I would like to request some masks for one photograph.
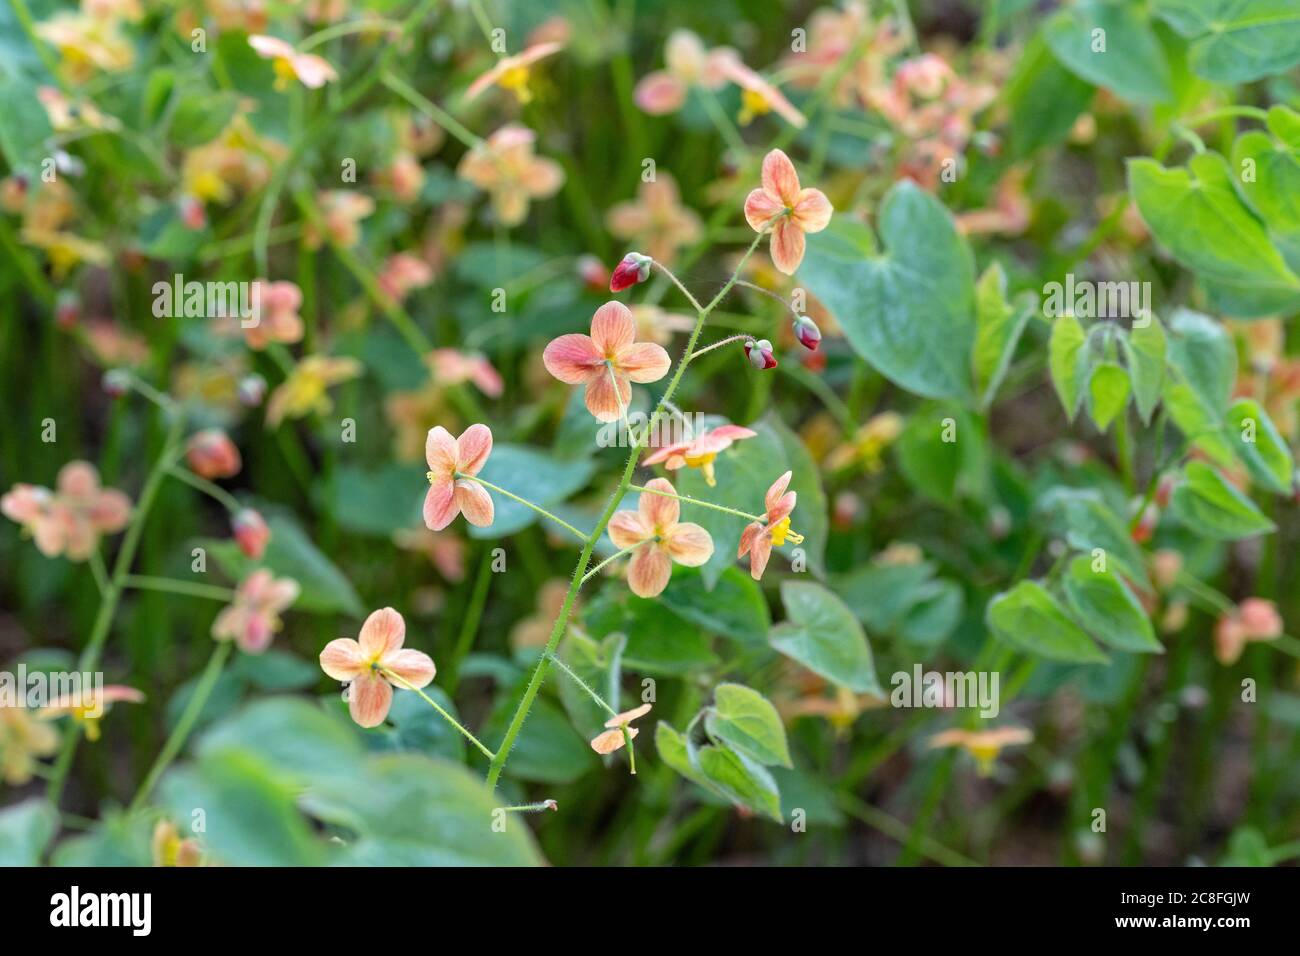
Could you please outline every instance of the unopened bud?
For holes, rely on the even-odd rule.
[[[226,433],[218,429],[206,429],[194,434],[189,441],[186,455],[189,466],[198,475],[207,479],[231,477],[238,473],[242,466],[241,454]]]
[[[818,327],[812,319],[804,315],[799,315],[793,323],[793,329],[795,336],[802,346],[810,350],[816,350],[821,340],[822,336]]]
[[[611,292],[619,292],[633,285],[643,282],[648,278],[653,261],[650,257],[634,252],[629,252],[618,264],[611,275],[609,286]]]
[[[750,339],[744,343],[745,352],[751,364],[755,369],[764,370],[776,367],[778,363],[774,356],[772,343],[767,339],[755,340]]]
[[[69,329],[76,325],[81,318],[82,308],[80,296],[74,291],[65,289],[58,294],[55,307],[55,319],[58,326],[63,329]]]
[[[242,552],[250,558],[256,560],[261,558],[270,539],[269,528],[259,512],[246,508],[239,511],[232,520],[232,533]]]
[[[106,394],[113,398],[118,398],[126,394],[130,387],[130,373],[124,369],[113,369],[106,372],[102,381],[103,388]]]
[[[242,378],[238,384],[238,396],[241,403],[247,407],[258,407],[264,399],[267,389],[267,384],[264,378],[257,374],[251,374]]]

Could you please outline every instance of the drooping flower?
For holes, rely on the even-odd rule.
[[[824,229],[831,219],[833,208],[825,195],[816,188],[802,188],[796,171],[788,156],[781,149],[774,149],[767,154],[762,164],[761,187],[751,191],[745,202],[745,217],[755,231],[762,232],[774,218],[780,217],[771,227],[770,251],[773,263],[780,272],[792,276],[802,261],[805,249],[805,233],[815,233]]]
[[[557,162],[534,155],[535,133],[529,128],[507,124],[462,157],[457,172],[459,176],[490,195],[496,216],[503,226],[511,227],[525,221],[530,200],[551,197],[564,183],[564,170]]]
[[[386,718],[392,703],[393,687],[418,689],[426,686],[435,678],[436,668],[428,654],[412,649],[404,649],[405,626],[403,617],[391,607],[373,611],[365,621],[357,639],[341,638],[329,642],[319,655],[321,667],[327,675],[346,684],[346,697],[352,718],[358,725],[368,728],[378,726]]]
[[[304,323],[299,313],[302,303],[302,292],[296,283],[282,280],[271,282],[260,278],[255,284],[254,293],[257,309],[256,322],[240,323],[245,340],[249,347],[258,351],[264,350],[270,343],[293,344],[303,339]]]
[[[1274,640],[1283,633],[1283,623],[1274,602],[1254,596],[1242,601],[1233,613],[1221,617],[1217,622],[1214,632],[1215,654],[1220,663],[1226,665],[1234,664],[1241,656],[1248,642]]]
[[[850,440],[832,449],[826,458],[826,465],[830,470],[856,466],[871,474],[879,472],[883,466],[883,454],[896,440],[903,430],[904,420],[897,412],[887,411],[875,415],[860,427]]]
[[[243,465],[239,450],[224,431],[215,428],[202,430],[193,434],[187,444],[186,455],[187,462],[194,473],[206,479],[227,478],[237,475]]]
[[[782,546],[788,538],[794,544],[802,543],[803,537],[790,530],[790,516],[796,505],[797,492],[787,491],[793,472],[787,471],[774,482],[765,495],[765,513],[763,522],[752,522],[742,531],[737,557],[750,556],[751,577],[755,580],[760,580],[765,570],[773,548]]]
[[[634,99],[639,108],[651,115],[661,115],[677,111],[684,104],[689,88],[697,86],[710,91],[716,91],[725,85],[724,63],[735,56],[735,52],[727,48],[708,50],[698,36],[689,30],[676,30],[668,38],[665,50],[666,70],[649,73],[639,81],[634,91]]]
[[[159,820],[154,829],[151,841],[152,865],[159,867],[198,867],[201,861],[201,850],[197,840],[193,838],[181,838],[175,824],[168,820]]]
[[[25,784],[31,779],[39,758],[52,755],[58,750],[59,738],[57,733],[52,727],[35,719],[36,712],[24,706],[0,706],[0,781],[15,786]]]
[[[289,578],[276,579],[269,570],[262,568],[252,572],[237,587],[233,602],[219,613],[212,626],[212,636],[218,640],[233,640],[244,653],[261,654],[268,648],[274,635],[283,626],[279,614],[293,604],[300,592],[299,583]]]
[[[801,345],[810,350],[816,350],[822,338],[821,331],[813,320],[805,315],[800,315],[795,320],[792,327],[794,335]]]
[[[255,34],[248,37],[249,44],[260,57],[272,60],[278,89],[284,89],[295,79],[308,88],[316,89],[338,78],[337,72],[330,63],[318,55],[298,52],[288,41],[265,35]]]
[[[266,418],[268,426],[274,427],[287,417],[297,418],[313,413],[327,414],[333,406],[327,391],[329,387],[354,378],[361,373],[361,364],[353,358],[312,355],[300,361],[283,383],[274,390],[267,404]]]
[[[655,343],[635,341],[636,327],[632,312],[619,302],[611,301],[600,307],[593,316],[590,335],[575,333],[559,336],[548,344],[543,355],[544,364],[552,376],[567,384],[585,385],[585,406],[600,421],[611,422],[619,420],[621,409],[626,409],[631,397],[631,383],[645,384],[659,380],[669,371],[671,360],[663,347]]]
[[[958,728],[950,729],[930,737],[929,748],[961,747],[976,760],[980,776],[990,776],[995,762],[1004,747],[1028,744],[1034,736],[1026,727],[1003,727],[990,730],[974,731]]]
[[[514,93],[520,104],[526,104],[533,99],[528,83],[531,65],[561,50],[564,43],[551,41],[534,44],[516,55],[503,57],[490,69],[475,79],[465,93],[464,100],[469,103],[494,84]]]
[[[0,498],[0,512],[18,523],[33,536],[37,548],[47,557],[65,556],[72,561],[86,560],[95,549],[102,535],[115,533],[125,527],[131,512],[131,500],[121,491],[101,488],[98,473],[94,466],[84,461],[73,461],[63,466],[58,475],[54,493],[44,487],[20,484]]]
[[[653,261],[652,257],[636,252],[629,252],[617,265],[609,277],[609,288],[611,292],[618,292],[637,284],[645,281],[649,276]]]
[[[255,560],[260,560],[271,537],[269,528],[260,513],[254,509],[243,508],[232,517],[232,533],[240,549],[246,556]]]
[[[718,454],[739,440],[755,437],[757,433],[745,427],[729,424],[710,429],[687,441],[664,446],[656,449],[643,460],[642,465],[664,464],[666,469],[673,471],[685,466],[702,470],[707,484],[711,487],[717,486],[713,464]]]
[[[666,496],[676,494],[673,485],[665,479],[657,478],[649,482],[640,496],[637,511],[625,510],[617,512],[608,523],[609,537],[620,550],[635,547],[628,569],[628,583],[634,594],[647,598],[656,596],[666,589],[674,562],[690,567],[697,567],[707,562],[714,551],[713,540],[706,530],[698,524],[680,521],[680,504],[676,498]]]
[[[652,181],[639,183],[637,200],[618,203],[609,210],[606,220],[610,232],[618,238],[635,242],[651,259],[670,264],[679,248],[691,245],[697,241],[702,233],[702,224],[697,214],[681,203],[678,187],[671,174],[660,170]]]
[[[470,523],[479,526],[488,526],[494,521],[494,504],[487,490],[471,478],[479,472],[489,457],[493,442],[491,430],[484,424],[473,424],[456,439],[441,425],[429,430],[426,439],[425,453],[429,469],[427,475],[430,485],[423,507],[424,521],[430,530],[439,531],[445,528],[462,512]]]
[[[146,696],[137,689],[122,685],[106,685],[101,688],[86,689],[57,698],[37,712],[37,718],[44,720],[50,720],[65,716],[71,716],[75,722],[83,726],[86,739],[92,742],[100,738],[99,722],[106,714],[112,704],[119,702],[141,703]]]
[[[772,343],[766,339],[755,340],[751,339],[745,341],[744,346],[746,356],[752,366],[758,370],[768,370],[776,367],[778,363],[775,357]]]
[[[775,112],[797,129],[801,129],[807,125],[807,119],[785,96],[778,88],[742,62],[737,55],[722,60],[722,69],[726,77],[741,88],[742,106],[738,119],[742,126],[747,125],[755,118],[770,112]]]
[[[637,737],[639,730],[630,726],[631,722],[647,714],[652,708],[651,704],[647,703],[630,710],[619,713],[607,720],[604,726],[609,729],[598,735],[589,742],[593,750],[602,755],[606,755],[624,747],[628,739]],[[625,738],[624,727],[628,731]]]

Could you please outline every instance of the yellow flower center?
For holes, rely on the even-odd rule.
[[[791,519],[787,516],[775,524],[771,529],[770,533],[773,545],[778,547],[784,544],[790,532]]]
[[[771,111],[771,106],[762,94],[754,90],[744,89],[741,95],[741,109],[738,115],[738,120],[741,125],[747,125],[755,118]]]
[[[716,453],[706,453],[698,455],[685,455],[684,459],[688,466],[702,469],[706,484],[710,487],[716,487],[716,480],[713,463],[716,458]]]
[[[531,101],[532,95],[528,85],[529,71],[527,67],[522,65],[518,65],[506,69],[501,75],[498,82],[501,87],[514,92],[520,103],[527,103]]]
[[[982,776],[988,776],[992,774],[994,763],[1000,752],[1001,747],[996,745],[982,744],[968,744],[966,749],[976,761],[978,773]]]

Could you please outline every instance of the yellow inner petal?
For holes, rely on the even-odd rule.
[[[716,458],[716,453],[705,453],[698,455],[685,455],[684,459],[687,465],[694,468],[701,468],[708,486],[716,487],[716,479],[713,464]]]
[[[520,103],[527,103],[531,101],[532,95],[528,85],[529,71],[526,66],[518,65],[506,69],[501,75],[498,82],[501,87],[514,92]]]
[[[774,547],[779,547],[783,545],[790,534],[791,518],[787,516],[772,526],[770,533],[771,539]]]
[[[747,125],[755,118],[771,111],[771,106],[762,94],[754,90],[744,89],[741,95],[741,109],[738,115],[738,120],[741,125]]]

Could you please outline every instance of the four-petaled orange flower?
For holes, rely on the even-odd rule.
[[[576,333],[563,335],[551,341],[544,351],[543,360],[549,373],[566,384],[586,386],[585,401],[588,409],[599,421],[616,422],[631,399],[631,382],[642,384],[658,381],[669,371],[671,360],[663,347],[655,343],[635,341],[636,325],[631,311],[619,302],[611,301],[600,307],[593,316],[590,335]]]
[[[383,723],[391,706],[394,687],[422,689],[434,679],[436,668],[430,656],[415,649],[403,649],[405,626],[403,616],[391,608],[383,608],[370,614],[362,626],[358,639],[340,638],[328,643],[319,655],[321,667],[328,676],[347,684],[346,697],[353,720],[362,727],[371,728]]]
[[[1241,657],[1247,643],[1277,639],[1283,632],[1284,625],[1274,602],[1256,597],[1251,597],[1243,600],[1234,612],[1218,619],[1214,631],[1215,655],[1221,664],[1232,665]]]
[[[426,526],[435,532],[444,529],[462,512],[471,524],[488,527],[494,520],[494,504],[487,490],[478,482],[470,480],[485,464],[492,448],[492,432],[485,424],[473,424],[456,439],[441,425],[430,429],[427,435],[425,449],[430,487],[424,502],[423,513]]]
[[[38,719],[48,720],[70,715],[74,721],[83,725],[87,740],[94,741],[100,738],[98,722],[105,715],[111,704],[118,702],[141,703],[146,696],[139,690],[124,685],[106,685],[101,688],[83,689],[79,692],[59,697],[38,711]]]
[[[738,440],[754,437],[757,433],[746,427],[728,424],[711,429],[688,441],[665,446],[655,450],[642,461],[645,466],[663,462],[668,470],[677,470],[685,466],[702,469],[707,484],[713,488],[716,484],[713,465],[717,455]]]
[[[636,548],[628,568],[628,583],[634,594],[646,598],[655,597],[665,589],[670,578],[673,561],[692,568],[705,564],[713,554],[714,546],[710,534],[698,524],[679,521],[680,505],[676,498],[666,496],[676,494],[673,485],[665,479],[657,478],[649,482],[641,494],[636,511],[626,510],[617,512],[609,522],[608,529],[611,540],[620,549]]]
[[[1003,747],[1028,744],[1033,738],[1032,732],[1026,728],[1016,727],[1003,727],[990,730],[972,731],[959,728],[949,729],[931,737],[928,744],[932,748],[960,747],[976,759],[979,775],[990,776],[995,762]]]
[[[501,58],[492,68],[475,79],[468,88],[464,98],[466,102],[470,102],[494,84],[513,92],[521,104],[529,103],[533,97],[528,85],[531,64],[562,50],[564,43],[551,41],[535,44],[516,55]]]
[[[651,704],[645,703],[636,708],[617,714],[606,721],[604,726],[609,729],[598,735],[590,741],[592,749],[603,756],[624,747],[628,739],[637,736],[639,732],[637,728],[629,726],[632,721],[643,716],[651,710]],[[625,737],[622,729],[627,725],[627,737]]]
[[[248,347],[260,352],[272,343],[293,344],[303,339],[304,324],[299,312],[302,302],[302,292],[295,283],[288,281],[270,281],[260,278],[256,281],[257,311],[256,322],[240,325]]]
[[[298,52],[290,43],[275,37],[256,34],[248,38],[250,46],[264,59],[272,59],[277,88],[284,89],[294,78],[312,90],[338,78],[338,74],[330,63],[320,56]]]
[[[269,646],[273,636],[283,626],[279,614],[294,603],[300,592],[299,584],[291,579],[276,579],[269,570],[263,568],[250,573],[237,587],[234,600],[217,615],[212,627],[212,636],[218,640],[233,640],[242,651],[251,654],[262,654]]]
[[[535,133],[527,127],[508,125],[498,130],[463,156],[456,173],[462,178],[491,195],[493,209],[502,226],[511,227],[525,221],[530,200],[551,197],[564,183],[564,170],[557,162],[534,155]]]
[[[824,229],[831,219],[833,207],[825,195],[816,188],[801,188],[798,176],[788,156],[779,148],[767,153],[762,165],[762,187],[751,191],[745,202],[745,216],[751,227],[761,233],[775,217],[780,217],[771,227],[770,251],[773,263],[780,272],[792,276],[802,261],[805,249],[805,233],[815,233]]]
[[[17,484],[0,499],[0,511],[32,534],[37,548],[47,557],[65,556],[72,561],[85,561],[97,546],[101,535],[114,533],[125,527],[131,513],[131,500],[118,490],[101,488],[98,473],[94,466],[84,461],[73,461],[65,465],[58,474],[55,492],[40,486]]]
[[[798,545],[804,538],[790,530],[790,516],[796,504],[797,494],[787,490],[793,472],[787,471],[774,482],[767,492],[765,498],[765,522],[752,522],[743,530],[739,545],[737,557],[750,556],[751,577],[755,580],[760,580],[768,563],[772,549],[783,545],[787,539]]]

